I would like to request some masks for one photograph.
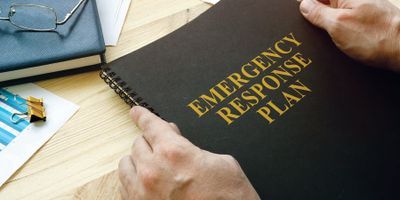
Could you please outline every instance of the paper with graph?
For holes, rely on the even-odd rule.
[[[6,88],[0,88],[0,186],[2,185],[45,143],[63,126],[78,109],[78,106],[55,95],[33,84],[27,84]],[[46,122],[42,121],[31,123],[28,120],[13,114],[26,112],[27,108],[26,99],[28,96],[32,96],[44,99],[44,105],[46,109]]]

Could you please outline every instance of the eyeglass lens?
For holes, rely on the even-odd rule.
[[[57,19],[56,14],[53,9],[45,6],[35,5],[14,5],[10,7],[10,14],[9,12],[10,22],[17,26],[25,29],[44,30],[54,30],[56,27],[56,23]]]

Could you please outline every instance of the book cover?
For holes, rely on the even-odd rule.
[[[23,30],[14,26],[8,21],[0,20],[0,81],[7,81],[12,79],[28,77],[34,75],[39,75],[51,72],[62,71],[71,68],[71,66],[82,67],[88,65],[98,64],[102,62],[101,56],[105,50],[104,40],[102,34],[95,0],[87,0],[72,16],[65,24],[59,25],[55,31],[45,32],[35,32]],[[0,17],[7,17],[11,6],[17,4],[33,4],[44,5],[53,8],[59,20],[63,19],[75,6],[80,1],[61,0],[63,1],[41,0],[6,0],[0,2]],[[50,64],[59,63],[71,60],[76,60],[66,65],[46,66]],[[90,58],[85,60],[84,58]]]
[[[177,123],[185,137],[202,148],[216,153],[233,155],[239,162],[262,199],[364,199],[395,199],[399,176],[399,157],[400,128],[398,124],[400,108],[400,75],[372,68],[352,60],[337,49],[326,32],[310,25],[298,11],[298,2],[290,0],[224,0],[192,22],[175,32],[151,44],[104,67],[102,76],[130,106],[138,104],[150,108],[166,120]]]

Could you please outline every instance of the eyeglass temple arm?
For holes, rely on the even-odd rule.
[[[56,24],[59,25],[65,24],[77,10],[81,5],[87,1],[88,0],[80,0],[76,6],[68,13],[67,14],[63,20],[61,21],[57,21]]]

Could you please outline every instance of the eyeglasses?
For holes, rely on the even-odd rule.
[[[88,0],[80,0],[76,6],[68,13],[66,15],[62,21],[58,21],[56,11],[52,8],[47,6],[35,4],[12,4],[9,9],[8,17],[0,17],[0,20],[8,21],[13,25],[21,29],[25,30],[43,32],[56,30],[57,26],[65,24],[83,3]]]

